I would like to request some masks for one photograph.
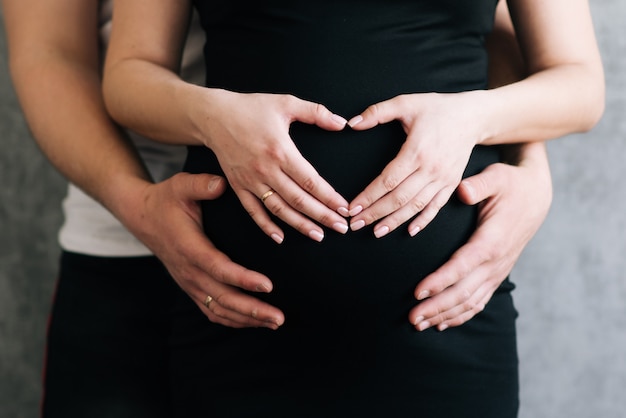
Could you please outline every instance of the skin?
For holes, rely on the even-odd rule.
[[[490,165],[479,175],[464,179],[457,190],[458,197],[466,204],[479,204],[479,212],[477,229],[468,242],[453,254],[449,261],[420,282],[415,289],[415,297],[422,302],[409,312],[409,321],[420,331],[436,326],[440,330],[461,325],[482,311],[498,287],[511,271],[526,245],[532,238],[544,220],[549,210],[552,196],[552,184],[546,151],[544,143],[533,143],[523,147],[514,147],[508,151],[510,155],[510,164],[502,163]]]
[[[604,75],[587,0],[562,0],[546,2],[541,0],[507,0],[522,55],[527,68],[527,76],[516,82],[485,91],[481,90],[452,94],[410,94],[398,96],[372,105],[348,122],[354,130],[363,130],[396,120],[401,123],[407,135],[407,140],[395,159],[349,204],[352,230],[377,222],[374,229],[376,236],[381,237],[419,213],[408,225],[409,234],[415,235],[429,223],[447,201],[458,184],[472,149],[477,144],[488,145],[547,140],[576,132],[588,131],[599,121],[604,109]]]
[[[265,326],[273,328],[285,321],[281,311],[240,293],[238,287],[253,291],[271,291],[272,283],[267,277],[231,262],[224,254],[215,249],[203,233],[196,200],[217,198],[225,186],[224,180],[214,176],[181,174],[156,185],[150,179],[129,142],[104,112],[99,88],[100,84],[96,26],[97,2],[66,0],[56,2],[54,6],[29,0],[3,0],[10,51],[10,63],[15,85],[30,126],[39,145],[58,170],[110,210],[162,260],[181,287],[189,293],[210,320],[230,326]],[[507,230],[511,221],[505,216],[481,216],[479,227],[464,256],[456,256],[421,284],[433,283],[429,301],[420,305],[412,317],[423,316],[436,325],[438,319],[425,311],[430,307],[433,313],[454,311],[448,300],[463,300],[461,286],[453,285],[479,268],[473,276],[502,281],[508,273],[507,268],[493,268],[489,265],[512,266],[527,240],[541,224],[543,217],[530,214],[510,196],[517,196],[516,189],[525,190],[537,208],[549,208],[550,194],[543,186],[549,178],[545,150],[536,152],[520,152],[520,166],[527,162],[535,169],[523,172],[513,165],[498,165],[483,173],[466,180],[460,185],[459,196],[470,195],[466,203],[472,204],[490,196],[495,203],[489,206],[492,214],[504,213],[528,227],[519,234],[510,232],[507,240],[481,230]],[[466,321],[472,308],[459,314],[459,319],[448,318],[449,327]],[[506,184],[494,181],[517,172],[517,181]],[[209,311],[203,303],[207,294],[215,295]],[[65,97],[64,108],[47,98]],[[326,114],[323,108],[313,108],[321,113],[320,119]],[[483,257],[483,247],[493,258]],[[462,190],[474,188],[474,194]],[[479,211],[484,212],[487,205],[483,205]],[[498,249],[504,254],[497,257]],[[40,36],[44,32],[50,36]]]
[[[242,293],[239,288],[255,292],[271,292],[273,283],[267,277],[236,264],[215,248],[202,231],[200,213],[196,200],[218,198],[227,186],[223,178],[217,176],[180,174],[158,184],[153,183],[132,145],[106,113],[101,92],[101,64],[99,56],[98,16],[98,1],[62,0],[51,2],[41,2],[33,0],[3,0],[2,4],[7,34],[11,75],[24,113],[36,141],[51,162],[64,176],[87,192],[107,208],[164,263],[175,280],[191,297],[211,321],[234,327],[266,327],[275,329],[284,322],[284,315],[279,309]],[[214,296],[210,311],[203,305],[207,294]]]
[[[526,64],[526,71],[519,81],[485,90],[450,94],[407,94],[373,105],[349,121],[353,129],[362,130],[394,120],[401,121],[407,134],[407,141],[397,156],[371,184],[348,205],[352,230],[376,222],[375,233],[380,238],[410,219],[408,231],[413,236],[426,226],[458,186],[472,148],[477,144],[489,145],[537,142],[591,129],[601,117],[604,105],[604,78],[587,3],[583,0],[510,0],[514,28],[519,34],[521,56]],[[107,106],[116,120],[165,142],[205,145],[215,152],[240,200],[267,234],[284,237],[283,232],[270,221],[259,198],[270,188],[277,191],[264,202],[271,212],[282,218],[287,213],[302,221],[296,227],[301,232],[312,237],[315,226],[300,209],[301,203],[313,199],[323,200],[315,185],[323,184],[316,172],[302,178],[291,174],[296,167],[308,165],[295,149],[287,133],[291,121],[300,120],[333,130],[336,119],[322,104],[310,104],[292,96],[265,94],[244,94],[189,85],[176,77],[181,34],[185,31],[189,3],[161,0],[156,8],[151,0],[133,0],[117,4],[116,25],[105,71],[104,90]],[[498,283],[502,281],[530,235],[520,236],[518,250],[488,251],[480,248],[484,239],[495,247],[508,243],[504,237],[479,234],[480,238],[469,243],[471,249],[457,254],[451,261],[425,280],[416,290],[417,299],[431,298],[410,312],[409,319],[420,330],[436,324],[441,329],[462,322],[480,310]],[[510,229],[496,203],[515,197],[503,192],[482,204],[481,227],[491,222],[503,222],[502,229]],[[538,167],[542,164],[522,165],[506,175],[517,179],[529,167]],[[236,160],[236,152],[250,153],[246,165],[230,163]],[[471,274],[471,268],[478,270],[493,268],[492,272]],[[259,108],[264,111],[261,120],[251,117]],[[546,212],[542,209],[530,218],[542,218]],[[313,109],[319,113],[314,116],[302,109]],[[292,194],[298,185],[300,189],[298,199]],[[547,196],[548,208],[551,190],[542,189]],[[340,207],[329,205],[330,209],[340,212]],[[135,86],[131,94],[124,86]],[[137,25],[137,16],[141,16],[142,24]],[[545,151],[531,152],[535,157]],[[478,285],[481,280],[490,284]]]
[[[415,216],[408,226],[409,233],[415,235],[430,222],[458,185],[472,149],[476,144],[491,145],[541,141],[591,129],[601,117],[604,105],[604,83],[602,67],[593,31],[587,1],[509,0],[528,76],[519,81],[493,89],[450,94],[406,94],[373,105],[348,121],[352,129],[363,130],[394,120],[402,122],[408,139],[395,159],[348,206],[351,228],[355,230],[375,222],[376,235],[381,237]],[[304,121],[331,130],[340,129],[338,119],[321,104],[313,104],[288,95],[274,94],[244,94],[189,85],[176,77],[179,52],[189,13],[189,2],[160,1],[157,8],[148,0],[133,0],[117,5],[116,29],[106,67],[104,85],[105,99],[112,116],[121,123],[160,141],[207,146],[215,152],[243,205],[268,235],[284,237],[283,232],[270,220],[259,199],[269,188],[277,191],[264,202],[268,209],[303,233],[319,240],[322,232],[312,220],[332,228],[338,222],[332,214],[301,211],[303,202],[328,202],[323,192],[329,187],[298,153],[288,135],[288,127],[294,121]],[[326,205],[341,215],[346,209],[342,203]],[[238,152],[251,153],[245,159],[246,165],[238,163]],[[306,167],[308,176],[293,175],[297,167]],[[263,118],[253,117],[260,108]],[[125,86],[134,85],[131,93]],[[140,15],[143,24],[136,24]]]

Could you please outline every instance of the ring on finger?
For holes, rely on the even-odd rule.
[[[264,203],[266,199],[270,197],[270,196],[274,194],[274,190],[271,189],[267,191],[261,196],[260,200]]]
[[[213,300],[213,296],[212,298],[210,295],[207,295],[206,300],[205,298],[204,304],[208,310],[210,304]]]

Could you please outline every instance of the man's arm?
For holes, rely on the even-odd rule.
[[[531,143],[523,146],[512,146],[508,153],[509,164],[501,163],[493,164],[477,175],[463,180],[457,191],[457,195],[466,204],[479,205],[478,227],[467,243],[458,250],[443,266],[420,282],[415,291],[415,297],[423,301],[410,312],[409,319],[419,331],[434,326],[441,330],[462,324],[484,309],[494,292],[511,271],[525,247],[540,227],[548,213],[552,199],[552,184],[545,143]]]
[[[238,291],[237,286],[252,291],[270,292],[273,285],[267,277],[234,264],[224,255],[213,247],[202,233],[196,200],[217,198],[224,190],[224,179],[207,176],[179,175],[160,184],[153,184],[135,149],[106,113],[101,92],[101,68],[98,29],[98,0],[60,0],[53,2],[41,2],[34,0],[2,0],[8,42],[10,70],[18,97],[31,131],[39,146],[50,161],[63,175],[106,207],[134,234],[160,258],[178,283],[195,301],[211,320],[230,326],[267,326],[274,329],[284,321],[282,311]],[[212,303],[209,311],[204,305],[204,298],[210,293],[217,303]],[[163,216],[168,216],[168,222],[162,222]],[[180,246],[168,245],[180,241]]]
[[[410,311],[409,320],[420,331],[436,325],[439,330],[463,324],[482,310],[491,298],[496,289],[509,274],[524,248],[545,220],[552,200],[552,183],[545,144],[537,142],[517,145],[502,146],[503,163],[493,164],[480,173],[462,181],[457,190],[458,197],[469,206],[479,204],[479,215],[477,229],[467,243],[456,252],[447,263],[426,278],[416,287],[415,297],[423,302]],[[488,41],[490,86],[494,88],[524,78],[526,71],[505,2],[501,0],[497,9],[494,30]]]

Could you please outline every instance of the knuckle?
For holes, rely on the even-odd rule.
[[[454,257],[455,269],[456,273],[455,276],[457,280],[467,277],[474,269],[482,263],[475,257],[471,257],[464,255],[458,255]]]
[[[390,174],[386,175],[382,178],[382,182],[383,186],[387,192],[388,192],[396,188],[399,183],[399,179],[396,177]]]
[[[462,305],[470,304],[472,303],[471,299],[472,295],[472,293],[469,289],[465,288],[462,288],[459,294],[458,301],[459,304],[464,304]]]
[[[423,164],[422,168],[426,173],[428,175],[432,177],[438,176],[439,175],[443,173],[445,173],[444,166],[444,165],[441,161],[437,160],[432,160],[427,164]]]
[[[283,94],[279,96],[279,100],[280,100],[282,105],[289,107],[291,107],[297,104],[298,100],[294,95],[290,94]]]
[[[330,216],[327,214],[321,214],[317,219],[317,221],[324,225],[328,225],[332,223],[334,219]]]
[[[418,213],[422,211],[426,206],[428,204],[424,200],[420,198],[416,198],[411,201],[411,209],[414,213]]]
[[[323,105],[319,103],[316,103],[314,108],[314,112],[317,117],[321,118],[325,116],[328,112],[327,108]]]
[[[250,173],[242,173],[245,175],[239,177],[244,177],[237,183],[250,183],[252,179],[265,178],[269,176],[270,169],[268,165],[264,163],[261,159],[256,158],[249,163],[249,167],[252,172]],[[275,158],[272,154],[271,147],[268,147],[265,152],[266,152],[268,158]]]
[[[311,177],[306,177],[302,182],[301,187],[306,191],[310,193],[317,189],[319,183],[319,179]]]
[[[276,200],[269,201],[269,198],[265,203],[267,207],[268,210],[275,215],[280,218],[281,216],[285,211],[285,206],[281,203]]]
[[[258,216],[260,211],[255,207],[245,207],[245,209],[249,216],[253,219],[258,221]]]
[[[272,143],[267,146],[265,150],[266,155],[273,161],[278,163],[279,165],[285,162],[287,158],[284,149],[276,143]],[[268,170],[264,167],[268,167],[267,163],[263,161],[256,161],[255,168],[258,172],[265,172]]]
[[[392,202],[394,209],[397,209],[406,206],[409,201],[411,201],[411,196],[409,196],[405,193],[399,192],[395,193],[394,193],[392,198]]]
[[[366,112],[371,114],[375,119],[378,119],[378,115],[380,114],[381,108],[380,110],[380,106],[377,102],[376,104],[370,105],[366,110]]]
[[[290,202],[290,205],[295,209],[299,211],[301,211],[305,208],[306,196],[299,194],[300,195],[296,195]]]

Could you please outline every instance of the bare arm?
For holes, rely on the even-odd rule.
[[[269,217],[266,208],[302,233],[318,241],[323,240],[324,230],[314,221],[342,233],[347,232],[347,201],[332,188],[302,156],[289,135],[289,125],[296,120],[330,130],[344,129],[346,121],[323,106],[288,95],[274,94],[242,94],[220,89],[200,87],[184,82],[176,74],[190,9],[189,1],[160,0],[157,4],[149,0],[129,0],[116,3],[114,27],[104,75],[104,95],[108,109],[118,122],[159,141],[207,146],[214,151],[233,189],[244,207],[263,231],[280,243],[284,236],[283,231]],[[269,199],[260,199],[268,190],[275,191]]]
[[[552,199],[552,185],[547,155],[544,143],[536,142],[520,146],[511,146],[508,152],[508,163],[491,164],[481,173],[463,180],[457,191],[457,195],[466,204],[479,206],[477,229],[466,243],[440,268],[420,282],[415,291],[415,297],[423,302],[410,311],[409,320],[419,331],[436,325],[441,331],[449,327],[461,325],[483,310],[495,291],[509,274],[526,246],[540,227],[548,213]]]
[[[490,145],[542,141],[589,130],[599,121],[604,109],[604,81],[602,65],[596,41],[587,0],[508,0],[519,41],[521,54],[526,65],[526,76],[518,81],[488,90],[475,90],[452,94],[425,93],[401,95],[373,105],[348,122],[354,129],[361,130],[396,120],[401,123],[407,135],[407,139],[399,153],[369,185],[350,203],[351,227],[368,225],[377,222],[373,229],[378,237],[389,232],[416,215],[409,225],[409,233],[414,236],[429,223],[447,201],[459,183],[472,151],[476,145]]]
[[[35,140],[51,162],[61,173],[107,207],[115,206],[115,201],[110,199],[111,192],[127,181],[126,174],[130,174],[139,179],[148,180],[149,176],[139,160],[131,144],[125,139],[106,113],[100,91],[101,87],[98,36],[98,1],[65,0],[53,2],[40,2],[28,0],[4,0],[3,5],[9,50],[9,61],[12,78],[24,113]]]
[[[11,75],[25,116],[37,143],[55,167],[67,178],[103,204],[134,234],[162,260],[177,282],[192,297],[211,320],[230,326],[260,326],[277,327],[285,319],[279,310],[240,292],[238,288],[266,292],[271,291],[271,282],[267,277],[232,263],[226,256],[215,249],[202,233],[196,199],[215,199],[224,189],[224,180],[214,176],[180,176],[154,185],[133,147],[106,113],[101,93],[101,68],[98,39],[98,0],[58,0],[50,3],[33,0],[2,0],[8,38]],[[205,309],[203,302],[207,294],[213,295],[217,303],[211,305],[211,310]],[[159,217],[165,213],[170,223],[163,223]],[[168,244],[175,241],[179,243],[178,248]],[[185,240],[173,239],[182,235]]]
[[[541,141],[523,144],[502,146],[503,163],[493,164],[480,173],[462,181],[457,190],[458,197],[466,204],[479,206],[477,228],[468,241],[442,266],[418,284],[415,290],[415,297],[423,301],[409,313],[409,319],[420,331],[435,325],[439,330],[461,325],[483,310],[495,291],[509,274],[526,245],[544,221],[552,201],[552,183],[545,146]],[[488,39],[490,86],[494,88],[524,78],[526,70],[504,0],[498,6],[494,31]],[[534,203],[530,206],[526,205],[529,201]]]

